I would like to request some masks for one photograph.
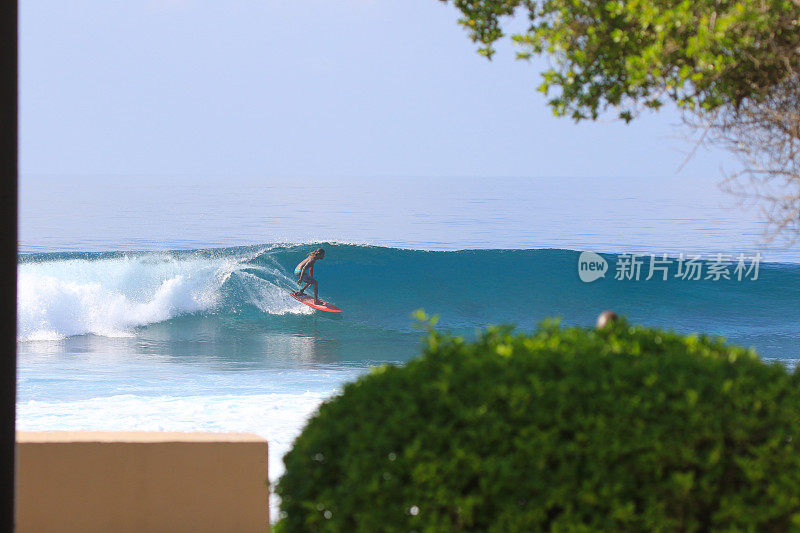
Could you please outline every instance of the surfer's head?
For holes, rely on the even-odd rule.
[[[316,259],[323,259],[325,255],[325,253],[324,249],[320,248],[319,248],[312,252],[312,254],[315,258]]]

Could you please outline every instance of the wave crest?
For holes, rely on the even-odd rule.
[[[254,306],[264,313],[281,314],[292,312],[305,312],[305,307],[291,299],[278,285],[279,280],[274,276],[272,282],[242,271],[247,260],[254,256],[226,257],[190,256],[178,257],[168,254],[148,254],[144,255],[89,259],[61,259],[20,263],[18,275],[18,341],[55,340],[75,335],[90,334],[114,337],[133,335],[134,328],[168,320],[186,314],[214,312],[226,304],[226,288],[234,274],[244,298],[238,302]]]

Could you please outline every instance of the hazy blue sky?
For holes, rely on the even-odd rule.
[[[510,45],[502,46],[493,63],[479,57],[460,26],[455,9],[436,0],[214,0],[153,0],[131,1],[91,0],[22,0],[21,5],[21,170],[23,174],[150,174],[294,176],[390,175],[443,176],[674,176],[690,147],[680,139],[675,111],[652,115],[628,127],[620,123],[578,124],[554,118],[535,88],[539,82],[537,66],[514,60]],[[732,169],[734,160],[722,153],[700,152],[681,173],[708,180],[718,179],[720,163]]]

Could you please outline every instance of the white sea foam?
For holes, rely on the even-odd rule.
[[[276,285],[240,270],[248,258],[193,256],[177,257],[167,254],[147,254],[90,260],[76,259],[23,263],[18,266],[18,339],[22,341],[53,340],[75,335],[90,334],[113,337],[131,335],[134,328],[170,319],[181,315],[213,310],[221,304],[223,284],[234,274],[247,277],[247,302],[266,313],[278,314],[307,312],[306,308],[292,299]]]
[[[287,297],[286,291],[276,290],[276,286],[266,282],[261,278],[250,273],[244,271],[236,273],[245,279],[243,286],[247,296],[247,302],[253,305],[265,313],[281,315],[289,313],[309,314],[313,313],[312,308],[301,304],[298,308],[298,301]],[[275,272],[269,273],[276,276],[281,274]]]

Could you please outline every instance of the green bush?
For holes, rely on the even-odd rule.
[[[797,375],[778,364],[766,365],[751,351],[726,345],[720,340],[630,326],[622,320],[600,331],[543,324],[533,335],[515,334],[511,328],[490,328],[474,343],[431,331],[423,355],[401,367],[383,367],[345,387],[342,394],[324,403],[285,456],[286,471],[276,488],[281,500],[281,531],[375,532],[380,531],[590,531],[607,530],[706,531],[710,530],[781,531],[800,529],[800,398]]]

